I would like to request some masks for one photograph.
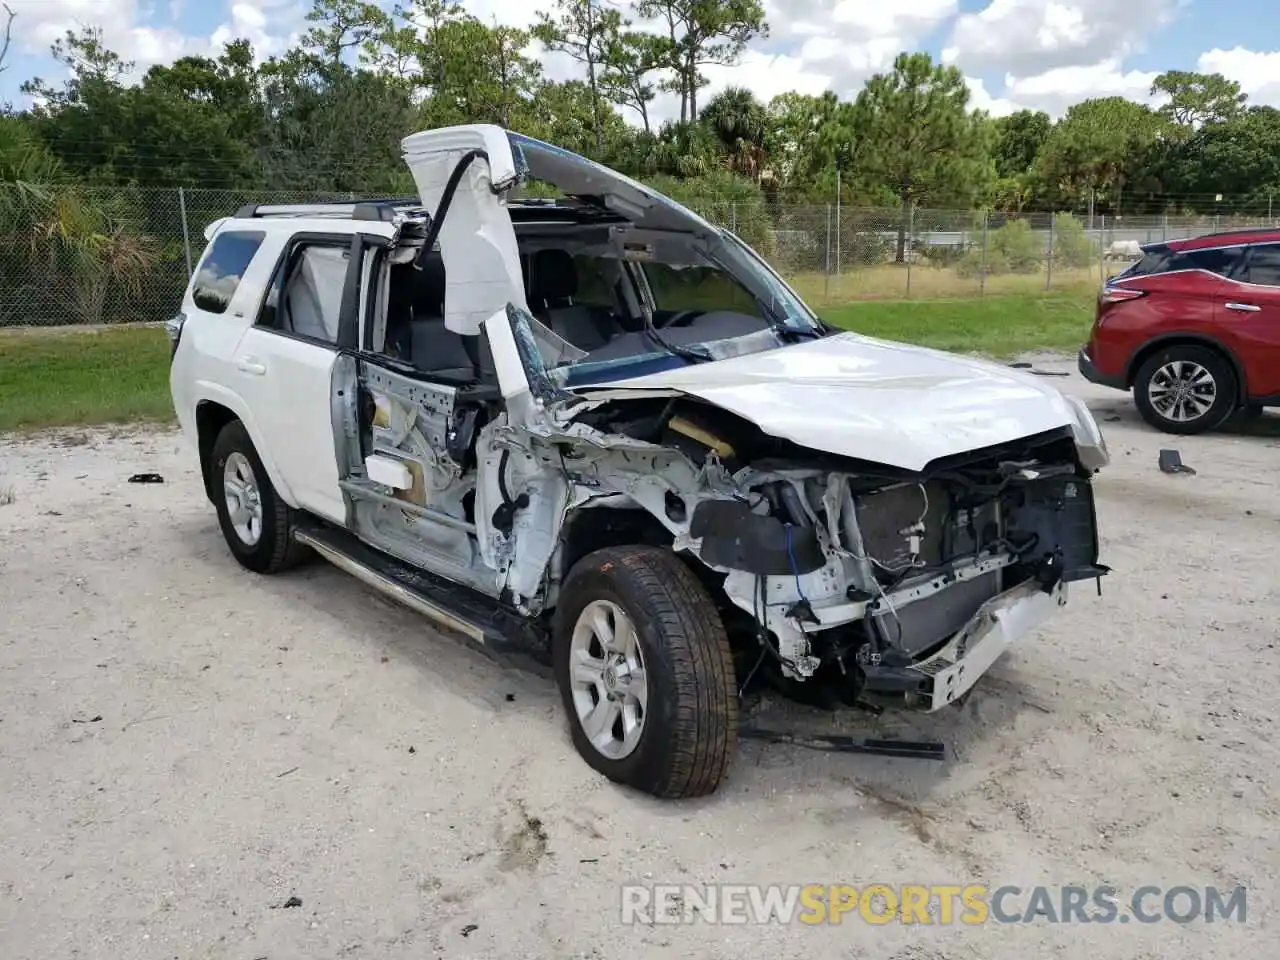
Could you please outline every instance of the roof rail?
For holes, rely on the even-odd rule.
[[[247,204],[239,208],[234,216],[238,219],[247,219],[271,217],[327,217],[387,222],[393,219],[397,211],[421,208],[421,201],[417,196],[405,197],[379,198],[297,204]]]
[[[1198,239],[1210,237],[1216,237],[1267,232],[1276,232],[1277,227],[1267,226],[1258,226],[1256,227],[1235,228],[1226,230],[1220,230],[1202,234],[1196,234],[1185,239]]]

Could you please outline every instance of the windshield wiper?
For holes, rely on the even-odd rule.
[[[641,299],[641,310],[644,323],[644,332],[647,338],[662,350],[676,357],[692,362],[706,362],[714,359],[710,352],[704,348],[695,347],[691,348],[672,344],[665,340],[658,332],[653,322],[652,309]]]

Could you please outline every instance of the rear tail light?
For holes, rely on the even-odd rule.
[[[1099,298],[1100,302],[1106,304],[1112,304],[1130,301],[1146,296],[1146,291],[1119,287],[1105,287],[1102,291]]]
[[[166,333],[171,342],[171,358],[176,355],[183,326],[186,319],[185,313],[181,312],[166,321],[164,325]]]

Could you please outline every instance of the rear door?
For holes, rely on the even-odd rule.
[[[1219,309],[1218,320],[1221,326],[1231,334],[1231,344],[1245,370],[1249,395],[1254,398],[1272,398],[1280,396],[1280,244],[1260,244],[1248,248],[1244,267],[1237,283],[1231,283]]]
[[[362,244],[361,236],[306,233],[294,235],[284,247],[254,322],[240,341],[235,360],[242,396],[255,416],[266,450],[294,497],[297,506],[338,523],[345,523],[346,505],[340,489],[332,410],[333,372],[339,350],[356,348],[358,332],[358,300]]]

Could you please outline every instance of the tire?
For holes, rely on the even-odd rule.
[[[1179,344],[1157,350],[1141,364],[1134,379],[1134,399],[1141,416],[1152,426],[1166,433],[1185,435],[1199,434],[1220,427],[1236,409],[1238,396],[1237,378],[1230,362],[1219,352],[1209,347],[1187,344]],[[1180,385],[1193,388],[1181,402],[1172,394]]]
[[[695,575],[670,550],[641,546],[602,549],[576,563],[561,590],[553,625],[553,664],[576,750],[591,767],[611,780],[661,798],[689,798],[713,794],[725,777],[736,748],[738,712],[733,663],[725,629],[713,601]],[[626,648],[626,627],[619,614],[633,626],[633,654],[620,663],[610,682],[598,628],[602,615],[618,649]],[[613,690],[616,716],[596,737],[607,747],[597,747],[585,727]],[[636,711],[637,690],[625,678],[638,665],[643,668],[643,711]],[[637,734],[627,738],[628,719],[633,726],[640,720]],[[584,680],[589,666],[594,685]]]
[[[243,567],[256,573],[273,574],[295,566],[305,554],[305,549],[294,541],[292,533],[294,512],[277,494],[242,422],[234,419],[221,430],[211,450],[210,474],[215,506],[223,535],[232,554]],[[243,492],[246,478],[256,493],[259,516],[257,523],[245,533],[245,522],[237,530],[237,522],[243,515],[232,517],[231,492],[226,483],[228,462]]]

